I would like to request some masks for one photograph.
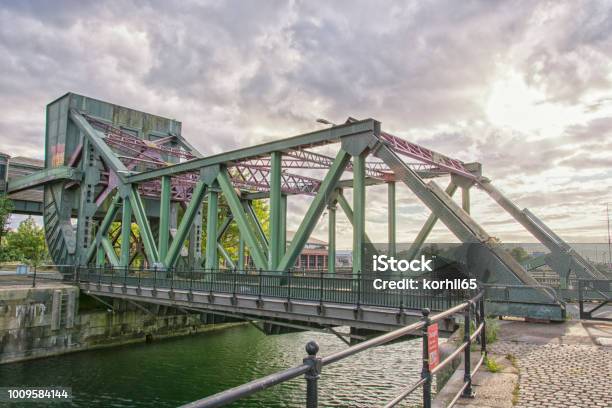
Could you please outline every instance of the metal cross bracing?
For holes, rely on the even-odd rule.
[[[45,185],[44,217],[47,242],[56,264],[109,264],[115,267],[198,268],[245,268],[246,254],[256,268],[281,272],[291,270],[324,212],[329,209],[328,257],[335,260],[336,224],[335,211],[338,203],[352,225],[352,273],[359,274],[365,265],[361,248],[371,242],[365,228],[367,186],[386,183],[389,191],[385,198],[373,198],[387,204],[389,251],[394,254],[397,233],[396,216],[396,184],[405,186],[432,211],[416,239],[410,253],[417,254],[438,219],[462,242],[480,243],[482,262],[474,266],[473,274],[485,283],[513,285],[537,285],[536,281],[470,215],[470,189],[475,186],[484,190],[553,253],[551,267],[557,271],[568,265],[577,276],[587,278],[599,277],[589,263],[567,248],[564,242],[527,210],[521,211],[482,177],[479,163],[465,163],[382,131],[380,123],[373,119],[357,120],[350,118],[344,123],[289,138],[208,156],[201,154],[182,136],[179,122],[70,93],[49,104],[47,108],[46,165],[43,171],[9,183],[9,192]],[[287,239],[287,201],[296,195],[308,196],[306,213],[297,215],[299,227],[289,243]],[[236,224],[239,234],[239,255],[230,255],[222,243],[229,224]],[[269,219],[259,219],[252,206],[253,200],[269,199]],[[520,313],[542,317],[536,308],[518,302]],[[442,175],[450,176],[450,185],[444,190],[431,179]],[[548,291],[530,291],[529,300],[550,299]],[[222,204],[228,216],[221,227],[217,221]],[[457,204],[451,197],[458,188],[462,191],[461,204]],[[343,189],[352,189],[352,203],[343,196]],[[561,304],[556,312],[545,312],[559,317],[563,310]],[[327,154],[313,151],[323,146]],[[269,231],[264,232],[264,222],[269,222]],[[120,236],[110,234],[111,226]]]

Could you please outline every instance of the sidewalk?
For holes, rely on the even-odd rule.
[[[473,399],[460,399],[455,406],[466,407],[516,408],[529,407],[612,407],[612,323],[577,321],[569,321],[561,324],[545,323],[530,323],[519,321],[501,321],[498,336],[499,340],[489,346],[489,357],[499,363],[502,369],[495,373],[489,372],[483,365],[473,380],[473,389],[476,395]],[[436,397],[435,406],[446,406],[463,382],[463,369],[458,369],[441,392]]]

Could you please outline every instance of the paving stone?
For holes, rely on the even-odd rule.
[[[520,373],[519,378],[520,392],[517,407],[549,406],[554,407],[612,407],[612,349],[596,345],[551,343],[547,344],[534,344],[505,341],[498,341],[490,346],[490,352],[503,355],[512,354],[516,359]]]

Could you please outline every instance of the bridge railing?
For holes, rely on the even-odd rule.
[[[394,407],[417,390],[422,388],[422,403],[425,408],[431,408],[432,390],[432,380],[434,375],[449,364],[462,353],[464,362],[464,382],[448,406],[452,407],[460,397],[472,397],[472,379],[482,364],[486,356],[486,330],[483,291],[471,299],[432,316],[427,308],[422,310],[423,319],[410,325],[371,339],[324,357],[318,357],[319,345],[313,341],[308,342],[305,347],[307,354],[301,365],[271,374],[267,376],[185,405],[182,408],[206,408],[221,407],[276,385],[304,375],[306,382],[306,408],[318,407],[318,382],[322,375],[322,368],[350,357],[364,351],[399,339],[407,335],[420,332],[422,340],[422,363],[421,378],[414,383],[398,391],[395,397],[383,406]],[[437,364],[433,364],[434,350],[430,350],[430,327],[439,321],[461,312],[464,317],[463,323],[464,331],[463,342],[449,355]],[[471,347],[474,342],[480,343],[480,358],[473,368],[471,365]],[[473,322],[475,329],[471,330]]]
[[[267,297],[322,302],[329,302],[356,305],[388,307],[403,309],[417,309],[428,308],[435,311],[441,311],[461,303],[475,294],[474,290],[447,290],[413,289],[409,290],[395,289],[377,290],[374,286],[375,281],[381,277],[369,275],[340,275],[323,272],[312,272],[290,271],[286,272],[255,270],[222,270],[216,269],[190,270],[172,269],[168,270],[156,269],[137,269],[102,267],[77,267],[76,276],[79,281],[115,285],[145,287],[156,289],[183,290],[194,292],[224,293],[239,296]],[[409,277],[400,275],[389,275],[384,278],[390,280],[401,280]]]
[[[578,285],[578,291],[579,313],[581,319],[599,320],[610,321],[612,320],[609,316],[604,313],[597,313],[612,301],[612,280],[608,279],[592,279],[590,280],[579,280]],[[587,311],[587,305],[591,305],[594,306]]]

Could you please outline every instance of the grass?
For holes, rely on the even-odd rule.
[[[519,377],[513,389],[512,394],[512,399],[511,401],[513,406],[517,405],[520,395],[520,390]],[[505,358],[512,364],[512,366],[518,370],[517,360],[515,356],[512,354],[506,354]]]
[[[484,361],[486,367],[489,372],[496,373],[501,371],[503,367],[494,360],[490,358],[486,357]]]
[[[499,324],[496,319],[491,318],[487,318],[486,321],[485,332],[487,345],[493,343],[498,339]],[[459,335],[458,340],[463,341],[464,334],[464,330],[463,325],[459,329]],[[475,325],[474,322],[471,322],[470,327],[470,331],[472,334],[475,329]]]
[[[512,394],[512,399],[511,401],[513,406],[517,405],[520,395],[520,386],[518,381],[517,381],[514,387]]]

